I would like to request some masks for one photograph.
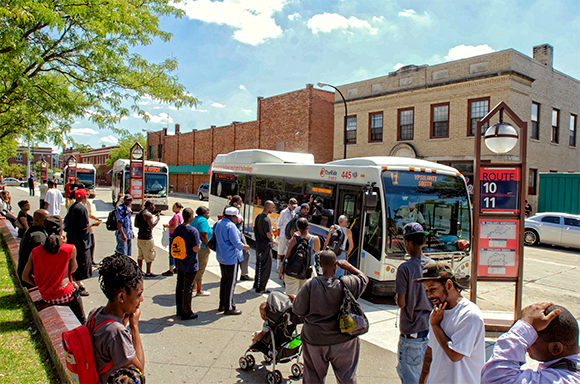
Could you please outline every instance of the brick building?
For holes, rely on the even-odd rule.
[[[35,164],[39,161],[45,161],[49,164],[51,168],[58,168],[59,162],[58,160],[59,158],[58,154],[54,153],[51,147],[31,147],[30,150],[31,159],[30,157],[31,166]],[[14,164],[23,165],[28,165],[28,148],[24,146],[19,146],[16,151],[17,152],[16,156],[8,159],[8,164],[10,165]]]
[[[175,127],[175,135],[167,135],[167,130],[147,133],[147,159],[168,163],[170,170],[170,185],[174,186],[174,191],[183,192],[196,193],[199,184],[209,182],[208,170],[216,155],[238,150],[256,148],[263,149],[312,153],[318,163],[332,160],[334,93],[312,88],[312,84],[307,84],[305,89],[291,92],[267,98],[257,97],[257,120],[246,122],[237,122],[224,126],[183,133],[178,123]]]
[[[78,163],[92,164],[96,169],[96,179],[97,185],[106,186],[111,186],[112,176],[108,173],[112,167],[105,166],[106,160],[111,158],[110,153],[112,150],[118,148],[118,146],[109,146],[103,145],[99,148],[92,148],[87,151],[82,153],[70,148],[64,150],[61,156],[61,169],[65,169],[64,168],[68,159],[73,154],[76,158]]]
[[[537,208],[539,172],[580,172],[579,144],[577,137],[580,108],[580,81],[552,68],[553,47],[545,44],[533,48],[533,58],[511,49],[431,66],[408,65],[385,76],[340,86],[348,104],[347,142],[347,157],[377,155],[416,157],[453,166],[472,179],[474,155],[474,132],[477,121],[499,102],[504,101],[520,118],[528,123],[528,199]],[[334,134],[334,158],[343,158],[344,109],[342,100],[337,93],[335,101]],[[482,143],[482,161],[507,162],[518,159],[518,146],[505,155],[492,154]]]

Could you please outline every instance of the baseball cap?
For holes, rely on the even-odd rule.
[[[131,200],[133,199],[131,195],[129,194],[127,194],[124,196],[124,200]]]
[[[230,206],[225,209],[225,215],[230,216],[237,216],[239,215],[239,211],[237,208]]]
[[[75,198],[78,199],[83,197],[87,195],[87,191],[86,190],[81,188],[82,189],[77,189],[75,192]]]
[[[424,231],[423,226],[420,224],[416,222],[412,223],[409,223],[404,226],[403,231],[403,236],[406,237],[406,236],[415,234],[419,233],[424,235],[428,235],[429,233],[428,231]]]
[[[450,279],[454,278],[454,273],[451,267],[448,263],[442,262],[437,262],[433,261],[426,264],[423,268],[422,274],[422,278],[414,279],[413,282],[421,282],[427,280]]]

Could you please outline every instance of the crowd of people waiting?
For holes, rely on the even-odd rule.
[[[446,263],[433,261],[422,253],[427,234],[420,223],[408,223],[403,229],[405,248],[409,257],[399,268],[396,277],[396,304],[401,308],[399,320],[400,333],[397,371],[402,383],[580,383],[577,366],[580,362],[577,321],[567,309],[550,303],[533,304],[523,309],[521,318],[497,341],[491,357],[485,362],[485,330],[480,309],[460,294],[463,288],[456,280],[452,268]],[[160,220],[153,203],[148,201],[135,218],[139,253],[137,263],[131,256],[131,242],[134,237],[130,195],[125,195],[115,211],[117,244],[115,254],[104,258],[98,265],[100,287],[108,300],[105,306],[93,309],[86,319],[81,296],[89,295],[82,282],[93,274],[95,238],[90,230],[101,223],[91,213],[86,190],[77,187],[64,220],[58,215],[62,198],[50,182],[43,198],[43,207],[30,216],[30,202],[20,201],[18,217],[10,217],[11,197],[6,190],[0,193],[1,219],[20,222],[25,229],[19,232],[20,240],[18,274],[27,288],[37,286],[42,298],[47,304],[69,306],[82,325],[91,321],[104,326],[97,328],[92,336],[100,383],[137,374],[143,378],[145,359],[139,331],[140,304],[143,300],[143,278],[156,278],[150,269],[156,255],[151,232]],[[324,383],[331,364],[339,383],[355,383],[360,350],[360,338],[341,332],[337,321],[346,287],[357,300],[366,288],[369,278],[347,261],[347,255],[353,250],[352,235],[347,227],[348,218],[341,215],[324,240],[309,232],[309,221],[299,215],[310,208],[291,200],[288,209],[296,225],[291,238],[277,248],[280,255],[279,276],[293,302],[293,312],[305,320],[301,331],[304,361],[304,383]],[[209,208],[201,206],[194,212],[178,203],[173,206],[174,215],[167,226],[170,232],[169,267],[164,276],[177,275],[175,295],[177,315],[184,321],[198,318],[192,307],[193,292],[201,296],[209,295],[201,286],[211,249],[215,250],[221,273],[218,311],[226,315],[240,315],[233,297],[240,268],[242,280],[254,280],[254,288],[259,295],[271,293],[266,287],[272,265],[272,247],[273,233],[269,215],[274,204],[266,200],[263,212],[256,217],[253,230],[256,236],[256,275],[253,279],[248,275],[249,247],[242,233],[241,198],[234,195],[213,227],[209,225]],[[295,266],[289,264],[296,254],[296,247],[308,251],[307,275],[295,277]],[[532,358],[542,362],[537,371],[521,369],[527,351]],[[333,249],[333,237],[342,231],[339,244]],[[142,270],[144,259],[147,271]]]

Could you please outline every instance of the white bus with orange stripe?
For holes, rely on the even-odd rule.
[[[244,218],[244,234],[253,239],[253,222],[266,200],[273,200],[277,210],[270,216],[277,236],[276,224],[280,212],[293,196],[300,203],[310,203],[311,209],[309,217],[311,232],[325,235],[340,215],[347,215],[354,239],[354,250],[348,259],[372,279],[372,293],[379,295],[394,295],[394,281],[398,266],[406,260],[402,231],[404,224],[411,221],[424,222],[425,229],[430,232],[424,253],[434,259],[449,261],[460,279],[468,279],[470,269],[471,207],[465,179],[455,168],[418,159],[395,157],[369,157],[338,160],[323,164],[315,164],[312,154],[259,150],[241,150],[217,156],[212,166],[209,203],[211,216],[215,219],[223,212],[228,196],[241,195],[244,202],[241,213]]]

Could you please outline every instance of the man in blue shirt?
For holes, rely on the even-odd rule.
[[[134,237],[131,219],[132,215],[131,207],[132,201],[132,196],[128,194],[125,195],[123,204],[116,208],[115,213],[117,224],[116,236],[117,244],[115,251],[120,254],[131,256],[132,252],[132,240]]]
[[[199,316],[192,311],[191,306],[193,287],[196,274],[198,270],[198,253],[201,243],[198,230],[190,225],[193,219],[193,210],[190,208],[185,208],[182,214],[184,221],[173,232],[171,236],[170,252],[174,259],[177,271],[176,294],[175,292],[177,314],[183,320],[195,319]]]
[[[235,308],[234,293],[236,281],[238,265],[243,259],[243,250],[248,250],[250,246],[244,244],[241,240],[241,234],[236,225],[239,220],[239,212],[237,208],[233,207],[226,207],[223,218],[214,225],[214,235],[216,239],[216,256],[217,260],[220,264],[221,275],[220,286],[220,300],[218,312],[224,311],[224,315],[238,315],[243,313]]]

